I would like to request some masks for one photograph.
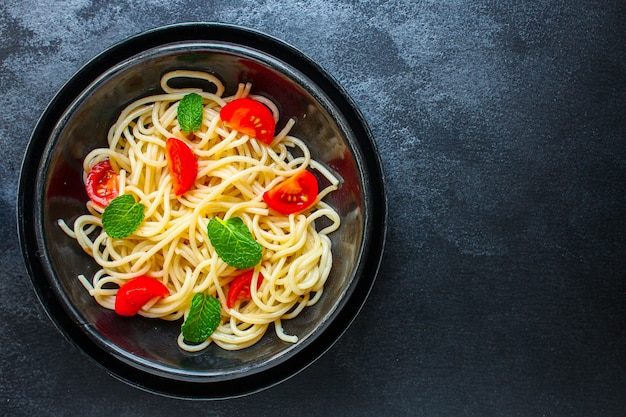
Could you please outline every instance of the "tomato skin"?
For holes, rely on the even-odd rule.
[[[286,215],[299,212],[311,207],[315,202],[318,192],[318,184],[317,179],[310,171],[304,170],[293,176],[288,178],[263,194],[263,199],[270,208],[282,214]]]
[[[106,207],[118,194],[118,176],[116,172],[112,167],[108,159],[97,163],[92,167],[87,176],[86,181],[85,188],[90,200],[99,206]]]
[[[133,316],[140,310],[142,306],[155,297],[162,297],[170,294],[166,286],[156,279],[146,276],[140,276],[131,279],[123,284],[119,289],[116,295],[115,304],[115,312],[120,315],[125,316]]]
[[[198,167],[198,162],[196,157],[190,147],[180,140],[172,137],[166,140],[166,150],[169,170],[172,178],[173,188],[174,193],[178,196],[182,195],[192,187],[196,179]]]
[[[268,107],[259,102],[249,98],[239,98],[228,103],[220,110],[220,117],[225,124],[234,129],[251,137],[253,137],[267,144],[271,143],[273,139],[276,125],[272,113]]]
[[[228,308],[232,308],[238,300],[246,300],[251,298],[250,286],[254,271],[253,269],[242,273],[235,278],[230,284],[226,303]],[[263,275],[259,273],[257,280],[257,291],[260,287],[263,280]]]

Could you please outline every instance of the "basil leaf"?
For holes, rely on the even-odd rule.
[[[233,267],[241,269],[247,269],[259,263],[262,257],[262,245],[255,241],[251,233],[240,217],[233,217],[225,221],[218,218],[213,218],[208,222],[207,230],[209,238],[217,253],[224,262]]]
[[[203,112],[202,97],[196,93],[191,93],[184,96],[180,102],[177,111],[177,118],[182,131],[187,132],[196,132],[200,127],[202,123]]]
[[[124,194],[114,198],[105,209],[102,215],[102,224],[105,231],[111,238],[120,239],[127,237],[137,229],[144,219],[145,206],[141,203],[137,203],[131,194]]]
[[[219,300],[212,296],[200,293],[196,293],[192,299],[190,311],[181,327],[182,334],[185,340],[195,343],[201,343],[207,340],[220,324],[221,310],[221,306]]]

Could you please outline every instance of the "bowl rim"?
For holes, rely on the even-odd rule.
[[[279,39],[251,28],[231,24],[207,22],[191,22],[158,27],[133,35],[110,46],[87,62],[61,87],[47,106],[32,131],[22,162],[18,185],[17,215],[18,235],[24,262],[37,297],[45,312],[56,327],[71,344],[114,377],[143,390],[166,396],[189,399],[217,399],[237,397],[269,388],[299,373],[323,355],[345,332],[361,310],[374,284],[383,258],[387,228],[387,201],[383,169],[376,143],[365,119],[352,99],[340,84],[318,64],[299,50]],[[44,257],[40,255],[41,242],[37,237],[37,207],[36,182],[49,138],[59,120],[57,116],[70,107],[78,92],[82,91],[102,73],[101,68],[110,68],[149,49],[174,42],[229,42],[259,50],[296,68],[311,80],[336,103],[351,130],[357,129],[355,137],[362,152],[363,165],[369,177],[368,189],[374,198],[365,198],[368,209],[365,218],[364,239],[360,266],[361,276],[354,285],[350,300],[341,306],[322,332],[294,354],[272,366],[264,367],[263,371],[231,380],[208,381],[173,379],[137,368],[107,351],[97,344],[67,312],[57,298],[47,277]]]

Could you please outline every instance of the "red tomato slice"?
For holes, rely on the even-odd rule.
[[[118,194],[118,178],[117,174],[113,169],[109,160],[104,160],[94,165],[89,172],[86,179],[86,191],[90,199],[96,204],[102,207],[106,207]]]
[[[278,184],[274,187],[263,194],[263,199],[270,208],[282,214],[286,215],[299,212],[311,207],[314,203],[318,194],[318,184],[317,179],[310,171],[304,170]]]
[[[240,132],[255,138],[267,144],[272,142],[275,130],[275,122],[272,113],[268,107],[259,102],[249,98],[239,98],[228,103],[220,110],[220,117],[225,124],[234,129]]]
[[[250,288],[251,282],[253,276],[254,270],[249,270],[237,276],[230,284],[226,303],[228,308],[232,308],[235,304],[237,300],[246,300],[251,298]],[[260,287],[264,277],[259,273],[257,280],[257,291]]]
[[[169,290],[165,285],[156,279],[146,276],[140,276],[131,279],[122,285],[117,292],[115,302],[115,312],[120,315],[125,316],[133,316],[149,301],[154,298],[169,295]]]
[[[196,179],[198,167],[197,159],[191,148],[182,141],[175,138],[169,138],[166,142],[166,149],[169,169],[172,179],[174,193],[178,196],[182,195],[192,187]]]

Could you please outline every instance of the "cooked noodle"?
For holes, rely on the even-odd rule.
[[[78,217],[71,228],[61,219],[58,224],[102,267],[91,279],[80,275],[79,280],[102,307],[113,309],[117,290],[125,281],[142,274],[158,279],[168,287],[170,295],[151,302],[138,312],[144,317],[178,320],[188,315],[192,296],[200,292],[213,295],[221,302],[221,324],[205,343],[189,345],[180,334],[177,342],[182,349],[193,351],[204,349],[212,342],[227,350],[241,349],[256,344],[272,323],[278,337],[287,342],[297,342],[297,336],[285,334],[281,320],[291,319],[320,298],[332,265],[331,242],[327,235],[339,227],[340,216],[321,199],[338,187],[338,180],[320,164],[313,160],[305,143],[289,134],[293,119],[280,131],[269,146],[224,126],[219,117],[220,108],[233,99],[245,96],[261,99],[250,94],[251,84],[240,85],[234,97],[222,97],[225,88],[218,79],[204,72],[174,71],[163,76],[161,86],[165,93],[140,99],[126,107],[108,133],[108,147],[92,150],[84,160],[84,175],[98,162],[107,159],[119,174],[119,195],[127,193],[146,206],[144,221],[134,233],[123,239],[112,239],[102,230],[101,215],[103,209],[89,201],[86,206],[89,213]],[[251,291],[252,300],[237,302],[231,310],[226,307],[226,299],[229,283],[241,272],[222,261],[207,238],[207,224],[212,217],[226,218],[240,217],[263,248],[262,262],[255,266],[251,287],[255,289],[259,273],[265,277],[258,291]],[[263,193],[284,179],[306,168],[315,170],[327,179],[313,207],[301,213],[284,216],[269,211],[262,198]],[[194,187],[178,198],[172,190],[172,181],[167,165],[165,141],[169,136],[181,139],[191,147],[198,159],[198,173]],[[179,100],[192,91],[202,96],[204,108],[202,127],[194,134],[182,133],[176,117]],[[195,78],[207,81],[215,87],[214,93],[193,89],[172,88],[168,82],[176,78]],[[278,109],[269,100],[262,100],[272,111],[278,121]],[[325,216],[325,228],[317,231],[316,220]]]

